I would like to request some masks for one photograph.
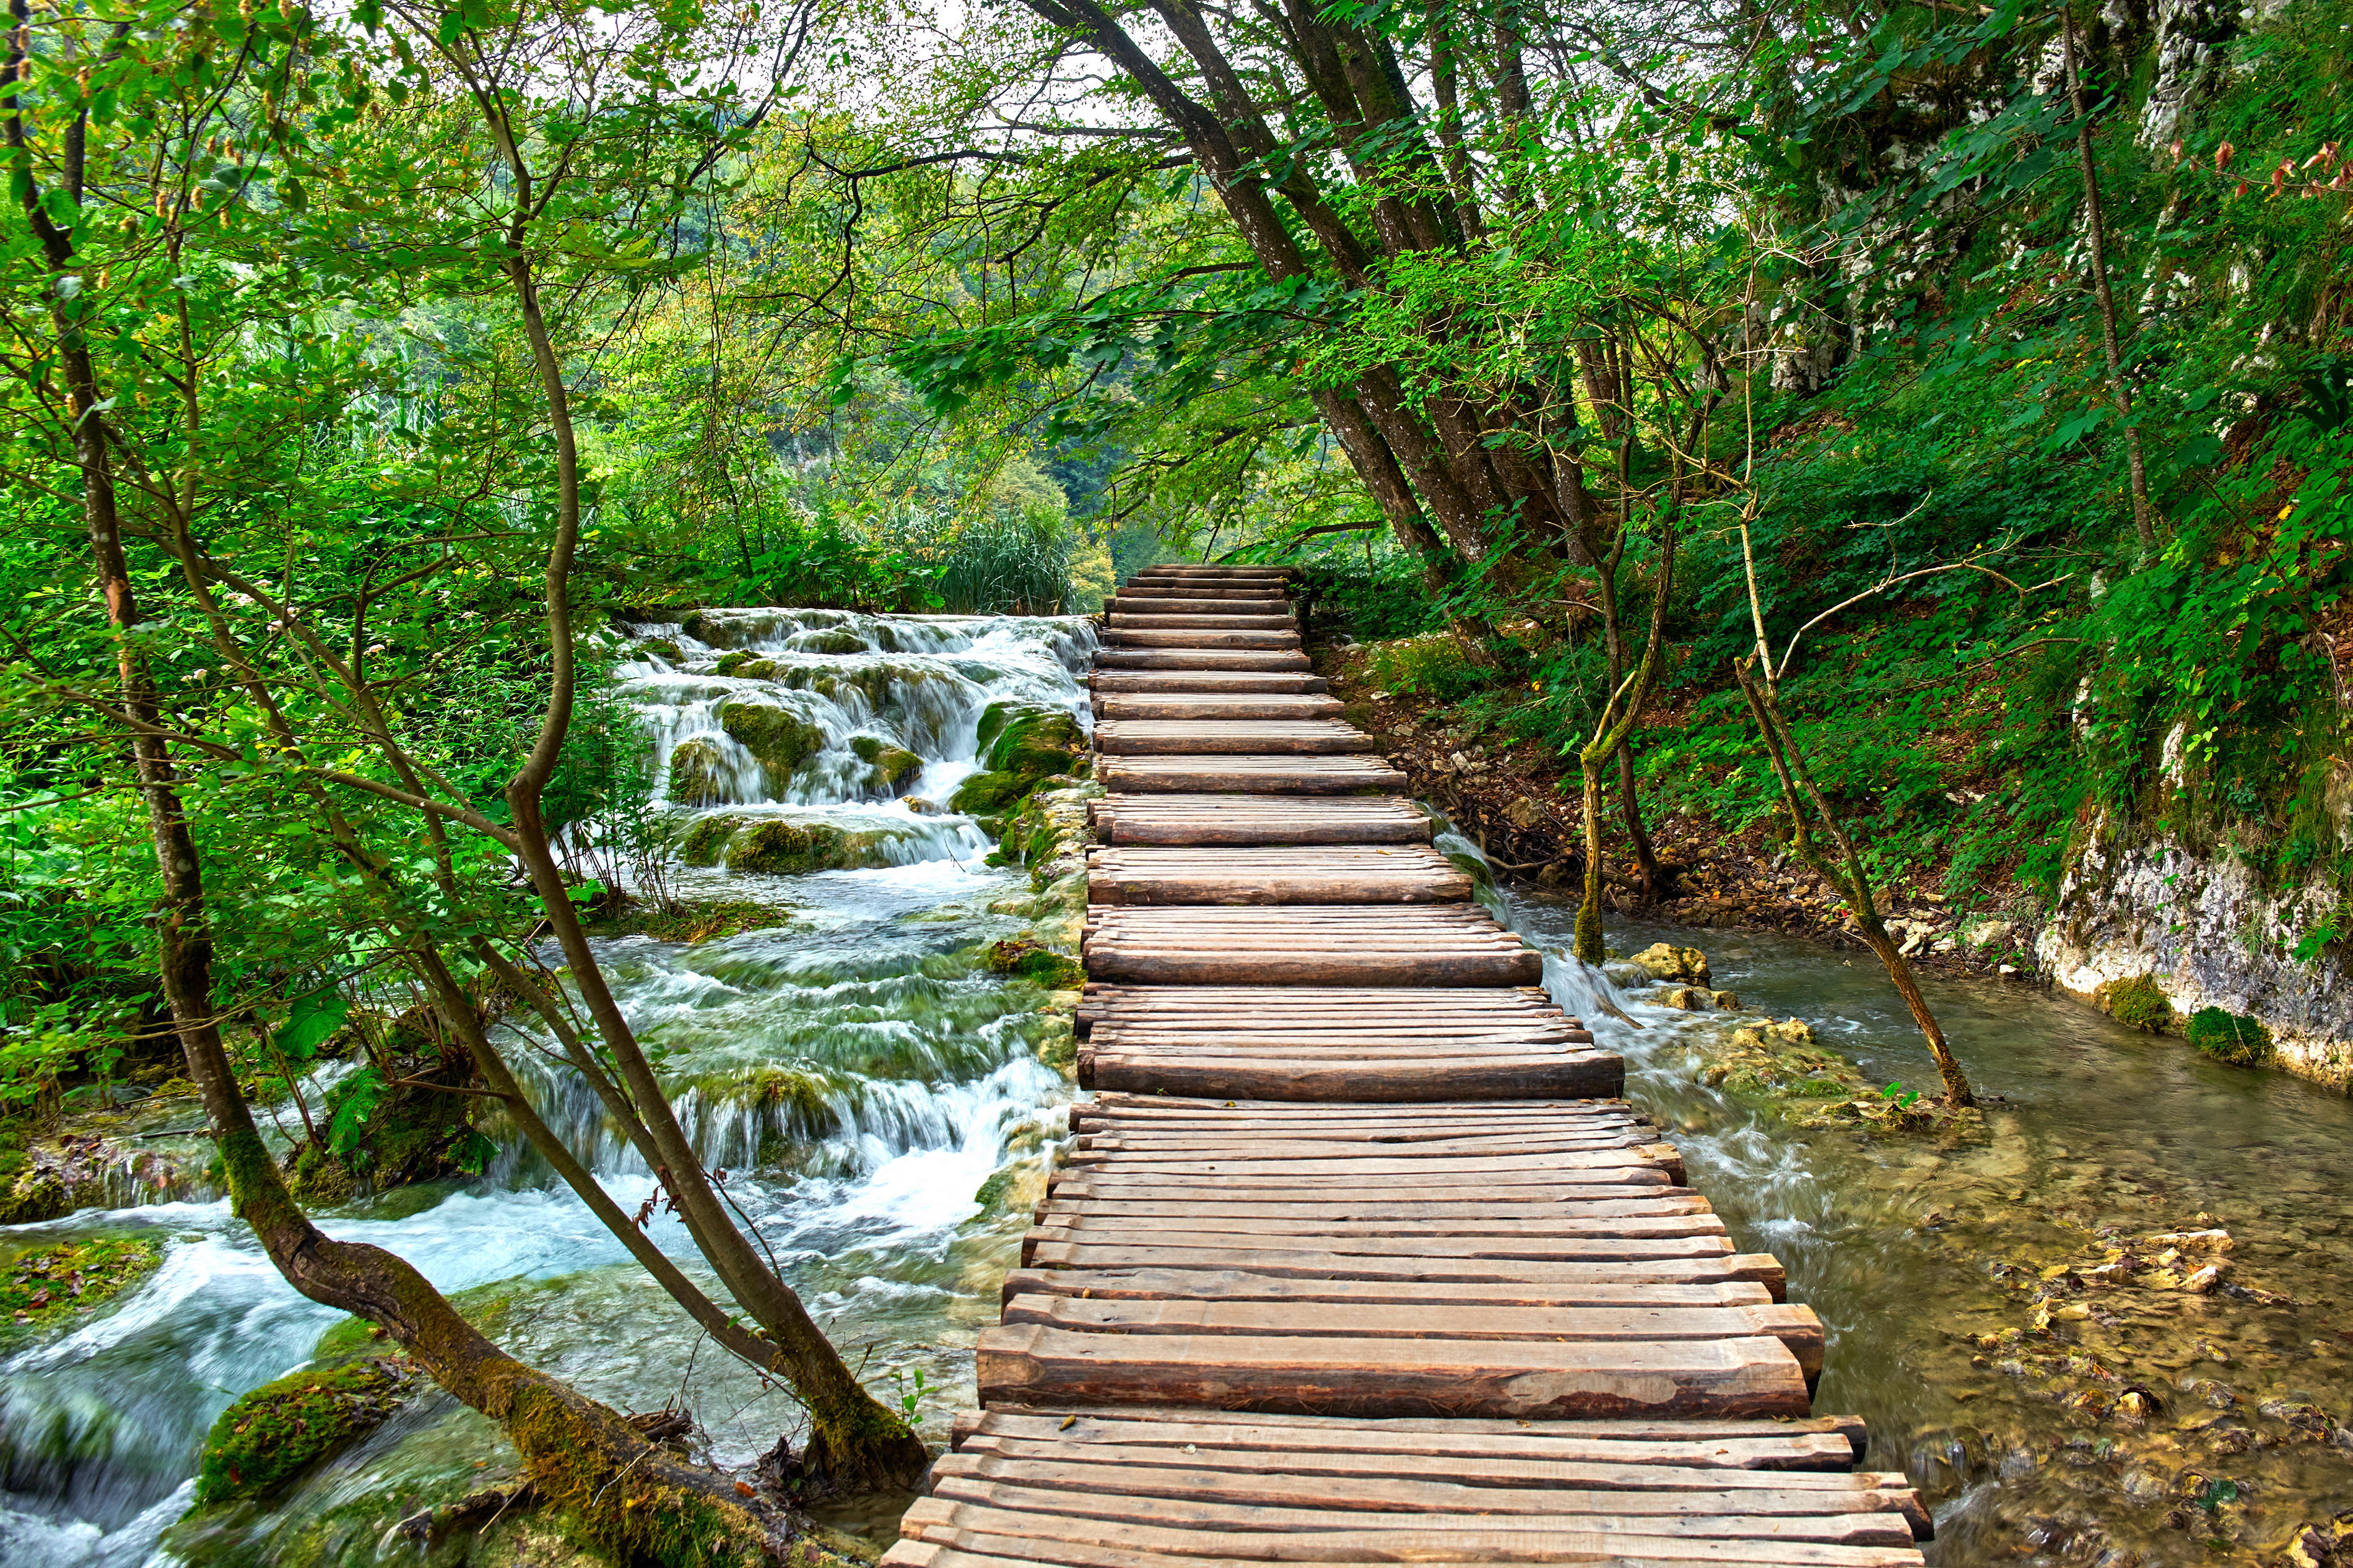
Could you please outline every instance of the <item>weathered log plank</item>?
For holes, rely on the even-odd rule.
[[[1398,793],[1406,786],[1406,775],[1377,758],[1364,755],[1235,755],[1192,753],[1180,755],[1100,756],[1096,774],[1108,789],[1144,793],[1219,793],[1257,794],[1280,790],[1305,795]]]
[[[1223,1408],[1264,1408],[1353,1415],[1476,1415],[1535,1419],[1630,1415],[1767,1416],[1809,1413],[1805,1378],[1781,1341],[1765,1335],[1698,1342],[1411,1342],[1331,1337],[1175,1336],[1076,1333],[1032,1323],[986,1329],[976,1346],[976,1376],[983,1402],[1198,1403]]]
[[[1353,726],[1337,721],[1314,719],[1227,721],[1199,720],[1107,720],[1095,728],[1095,748],[1101,757],[1291,756],[1366,755],[1377,752],[1381,742]]]
[[[1108,847],[1090,852],[1090,900],[1105,904],[1220,904],[1452,903],[1466,900],[1473,889],[1471,878],[1430,847],[1340,846],[1300,850],[1204,850],[1187,847]]]

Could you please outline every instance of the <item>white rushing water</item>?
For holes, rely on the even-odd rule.
[[[1027,874],[986,868],[987,836],[940,806],[976,766],[976,726],[993,701],[1087,713],[1078,681],[1094,640],[1090,623],[1060,619],[873,616],[819,611],[710,611],[683,626],[645,626],[617,674],[663,764],[688,741],[717,753],[723,798],[677,809],[686,822],[718,810],[887,833],[860,868],[756,879],[762,897],[792,906],[789,922],[689,947],[639,937],[600,942],[600,957],[619,999],[676,1089],[682,1120],[785,1271],[886,1400],[923,1373],[926,1418],[968,1396],[970,1337],[989,1313],[976,1294],[1017,1243],[1018,1216],[987,1215],[975,1193],[1017,1151],[1047,1136],[1068,1084],[1036,1057],[1044,993],[987,971],[971,954],[1024,924],[990,906],[1028,890]],[[164,1242],[164,1263],[152,1278],[87,1325],[0,1365],[0,1568],[187,1563],[376,1562],[411,1548],[383,1532],[393,1504],[448,1500],[504,1462],[489,1423],[432,1394],[275,1503],[178,1530],[205,1431],[236,1394],[306,1363],[343,1318],[289,1289],[225,1202],[143,1204],[4,1232],[20,1243],[132,1231]],[[517,1144],[480,1181],[400,1190],[315,1216],[329,1234],[396,1250],[512,1351],[626,1409],[686,1397],[721,1463],[745,1464],[797,1426],[792,1407],[713,1353],[581,1205]],[[637,1154],[610,1132],[584,1086],[520,1035],[509,1040],[548,1115],[633,1213],[654,1187]],[[730,701],[783,710],[819,738],[786,778],[762,765],[722,721]],[[649,1233],[694,1275],[702,1265],[677,1222],[657,1215]],[[740,894],[745,878],[712,868],[680,876],[693,892]],[[875,751],[896,747],[921,760],[894,783],[877,777]],[[722,659],[748,653],[753,671],[718,675]]]

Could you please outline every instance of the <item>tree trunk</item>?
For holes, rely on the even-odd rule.
[[[2078,69],[2074,26],[2070,9],[2061,5],[2063,63],[2073,108],[2077,119],[2077,155],[2084,194],[2086,237],[2111,399],[2118,414],[2127,457],[2128,484],[2138,546],[2145,556],[2155,549],[2155,531],[2145,463],[2138,430],[2133,421],[2130,391],[2123,372],[2117,317],[2105,252],[2105,224],[2093,148],[2090,103]]]

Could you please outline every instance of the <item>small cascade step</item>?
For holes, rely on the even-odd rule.
[[[1247,754],[1256,756],[1361,754],[1377,752],[1380,742],[1352,725],[1334,720],[1294,720],[1219,721],[1203,720],[1108,720],[1095,730],[1095,748],[1101,756]]]
[[[1410,803],[1392,797],[1266,795],[1105,795],[1091,803],[1091,816],[1100,839],[1112,846],[1229,846],[1427,844],[1434,837],[1431,819]]]
[[[1470,876],[1425,846],[1349,846],[1312,848],[1256,849],[1112,847],[1089,853],[1090,899],[1092,903],[1223,905],[1451,903],[1468,900],[1473,889]]]

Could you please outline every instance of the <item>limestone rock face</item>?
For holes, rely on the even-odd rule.
[[[2063,879],[2055,912],[2036,942],[2037,963],[2061,990],[2094,1005],[2126,984],[2147,977],[2178,1017],[2189,1019],[2209,1009],[2261,1022],[2270,1036],[2270,1060],[2293,1072],[2341,1089],[2353,1081],[2353,967],[2334,943],[2305,962],[2293,956],[2298,942],[2337,912],[2335,894],[2320,884],[2266,890],[2248,863],[2226,852],[2211,858],[2193,854],[2170,838],[2132,840],[2100,825]]]

